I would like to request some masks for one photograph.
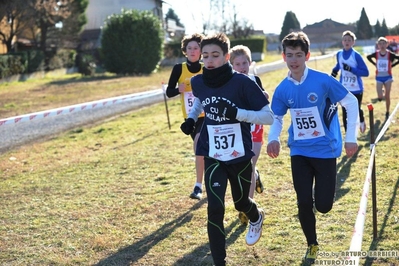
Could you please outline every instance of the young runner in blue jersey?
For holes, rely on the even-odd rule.
[[[366,124],[363,111],[361,108],[364,87],[363,84],[362,77],[366,77],[369,76],[369,71],[366,64],[361,55],[357,51],[353,49],[355,43],[356,37],[354,33],[350,31],[344,31],[342,35],[342,41],[343,49],[337,53],[336,58],[337,62],[331,73],[333,77],[337,76],[339,70],[341,70],[340,81],[350,92],[354,94],[358,101],[359,113],[360,125],[359,127],[361,132],[364,133],[366,129]],[[345,130],[347,130],[347,120],[345,108],[343,106],[342,111],[342,119],[343,125]]]
[[[244,212],[249,219],[249,230],[246,236],[246,245],[253,245],[257,243],[262,233],[262,225],[266,215],[249,196],[252,176],[252,165],[251,161],[254,154],[252,148],[251,123],[269,125],[273,123],[274,117],[269,106],[269,102],[258,85],[246,75],[234,71],[229,61],[229,54],[230,42],[225,34],[221,33],[203,38],[201,44],[201,51],[204,65],[203,74],[196,75],[190,80],[194,96],[198,98],[194,101],[204,109],[205,116],[196,149],[196,154],[204,156],[205,168],[205,184],[208,200],[208,222],[207,226],[209,242],[214,264],[218,266],[226,265],[226,237],[224,227],[225,197],[228,181],[230,184],[231,192],[236,210]],[[185,134],[190,134],[193,129],[193,121],[197,119],[198,113],[193,109],[187,119],[180,127]]]
[[[283,58],[289,70],[288,76],[278,85],[272,97],[271,106],[275,116],[274,122],[270,128],[268,139],[267,152],[270,157],[274,158],[278,157],[280,150],[280,136],[283,125],[283,117],[290,111],[291,123],[289,129],[288,145],[290,149],[292,175],[294,188],[297,196],[298,215],[307,243],[307,248],[304,259],[305,265],[314,263],[318,249],[318,242],[316,232],[316,222],[314,210],[324,213],[329,212],[332,208],[334,200],[336,183],[336,158],[340,156],[342,151],[342,140],[339,121],[337,114],[337,102],[347,110],[347,128],[345,142],[345,149],[348,157],[353,156],[357,150],[358,106],[356,97],[351,93],[339,82],[327,74],[308,68],[306,63],[310,55],[309,51],[310,43],[306,34],[302,32],[292,32],[282,40]]]

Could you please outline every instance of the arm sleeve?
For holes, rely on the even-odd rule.
[[[268,143],[270,143],[272,141],[277,141],[280,143],[280,136],[283,126],[283,116],[275,116],[274,119],[274,121],[270,128],[268,136]]]
[[[180,94],[178,88],[176,86],[178,82],[179,78],[182,73],[182,65],[180,64],[176,64],[173,68],[169,79],[168,84],[166,91],[166,95],[170,98],[176,96]]]
[[[347,114],[347,130],[345,138],[345,142],[357,143],[357,135],[359,124],[359,113],[358,102],[356,98],[352,93],[348,93],[339,103],[344,107],[345,107]]]
[[[365,77],[369,76],[369,71],[363,59],[359,53],[356,53],[355,56],[357,64],[357,66],[356,68],[352,68],[351,72],[356,75],[358,76]]]
[[[375,66],[376,64],[376,62],[372,59],[375,58],[376,54],[374,53],[372,54],[366,56],[366,57],[369,62]]]
[[[399,64],[399,55],[397,55],[393,53],[392,52],[392,56],[391,54],[392,58],[393,58],[391,67],[393,67]],[[395,60],[396,58],[396,62],[394,62]]]
[[[203,109],[202,105],[199,99],[197,98],[195,98],[194,101],[193,106],[188,115],[188,119],[189,118],[195,119],[193,120],[196,121],[198,120],[198,116],[202,113]]]
[[[255,80],[258,86],[264,91],[264,89],[262,85],[262,83],[259,77],[257,76],[255,76]]]
[[[241,121],[256,124],[269,125],[273,124],[274,116],[269,104],[266,104],[261,110],[257,111],[251,110],[247,110],[238,108],[236,118],[237,120]]]
[[[336,64],[332,70],[332,72],[334,72],[338,73],[339,69],[340,71],[339,59],[338,61],[339,56],[338,58],[339,53],[337,53],[336,56],[336,61],[337,63]]]

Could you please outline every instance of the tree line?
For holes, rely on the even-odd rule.
[[[390,29],[387,26],[385,18],[383,20],[381,24],[378,19],[375,25],[371,25],[368,17],[364,8],[362,8],[359,20],[349,25],[355,26],[356,30],[356,35],[357,39],[362,40],[367,40],[383,36],[392,35],[399,35],[399,24],[394,27]],[[296,17],[295,13],[290,11],[286,13],[280,35],[279,36],[280,41],[289,33],[291,29],[301,29],[300,23]]]
[[[12,45],[16,37],[30,40],[35,48],[39,49],[45,52],[49,46],[56,45],[60,43],[64,43],[77,41],[81,30],[87,22],[85,12],[90,0],[0,0],[0,40],[6,46],[7,52],[15,51],[15,46]]]

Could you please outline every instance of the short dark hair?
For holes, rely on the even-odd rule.
[[[181,49],[183,54],[186,55],[186,51],[188,43],[192,41],[194,41],[198,43],[199,46],[201,42],[204,37],[204,35],[197,33],[195,33],[190,36],[186,36],[182,39],[181,44]]]
[[[287,47],[292,47],[294,48],[300,46],[301,50],[305,52],[305,54],[308,54],[310,46],[310,41],[307,35],[307,34],[302,31],[294,31],[285,36],[282,41],[282,44],[284,55]]]
[[[201,42],[201,52],[203,48],[206,45],[214,44],[220,47],[223,52],[223,55],[225,55],[229,52],[230,48],[230,41],[228,37],[223,33],[218,33],[210,36],[206,36]]]

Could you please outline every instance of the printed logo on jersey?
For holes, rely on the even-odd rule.
[[[330,128],[331,120],[332,122],[333,118],[337,113],[337,108],[338,104],[336,103],[332,103],[330,99],[328,97],[326,100],[325,107],[323,115],[323,119],[325,124],[327,128]]]
[[[222,100],[226,101],[233,106],[235,106],[236,105],[229,100],[223,97],[217,97],[214,96],[206,98],[201,102],[206,114],[206,117],[211,120],[218,122],[228,121],[227,120],[227,118],[223,116],[219,116],[219,106],[218,108],[216,104],[220,101],[218,100]]]
[[[316,103],[318,99],[318,97],[316,93],[312,92],[308,94],[307,98],[310,103]]]

